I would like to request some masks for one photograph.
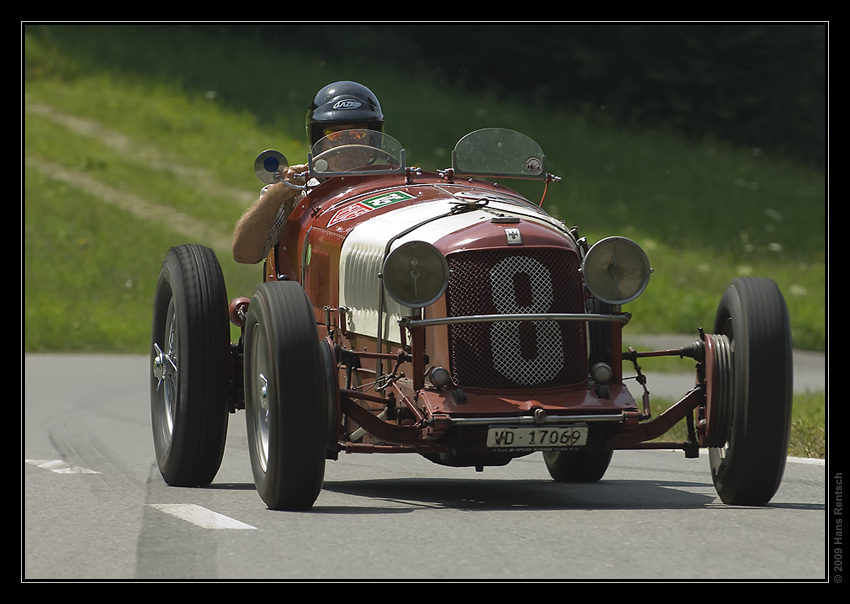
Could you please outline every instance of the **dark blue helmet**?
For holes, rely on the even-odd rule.
[[[367,87],[352,81],[339,81],[326,86],[317,92],[307,112],[306,121],[307,136],[311,147],[322,137],[325,128],[336,125],[361,125],[371,130],[383,132],[384,118],[378,99]]]

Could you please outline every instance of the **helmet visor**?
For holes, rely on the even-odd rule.
[[[323,136],[335,144],[365,144],[371,136],[366,127],[361,125],[354,126],[346,126],[342,128],[327,128],[323,130]]]

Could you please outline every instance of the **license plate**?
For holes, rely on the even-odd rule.
[[[541,450],[586,446],[587,442],[588,426],[552,427],[535,427],[489,427],[487,441],[487,447],[492,448]]]

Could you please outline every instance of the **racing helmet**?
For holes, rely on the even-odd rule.
[[[317,92],[307,112],[306,121],[307,136],[311,147],[323,136],[324,129],[332,125],[362,124],[371,130],[383,132],[384,118],[378,99],[366,86],[352,81],[338,81],[324,87]]]

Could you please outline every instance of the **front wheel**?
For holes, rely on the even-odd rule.
[[[719,441],[709,448],[710,467],[715,488],[724,503],[738,505],[765,505],[777,491],[784,472],[789,439],[793,390],[792,384],[793,372],[790,321],[784,299],[775,282],[761,278],[740,278],[733,281],[722,298],[715,317],[714,333],[723,338],[724,346],[729,349],[728,360],[717,368],[728,385],[728,401],[710,401],[724,412],[714,415],[717,421],[708,427],[711,432],[719,436]]]
[[[244,328],[245,355],[244,360],[244,378],[246,417],[249,452],[255,484],[260,497],[270,509],[287,510],[303,510],[312,507],[321,489],[324,475],[328,429],[328,390],[314,311],[300,284],[288,280],[262,283],[249,305]]]
[[[169,251],[161,268],[155,292],[152,327],[150,394],[153,438],[158,467],[166,483],[175,486],[203,486],[213,481],[223,458],[228,420],[231,369],[230,360],[228,310],[224,278],[214,252],[208,248],[192,244],[175,247]]]

